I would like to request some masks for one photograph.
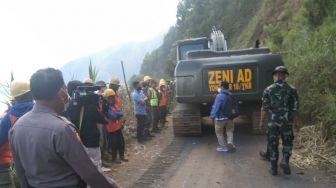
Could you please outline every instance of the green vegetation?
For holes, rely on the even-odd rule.
[[[194,37],[209,36],[212,26],[215,26],[223,31],[231,49],[251,47],[258,38],[263,45],[270,48],[274,53],[281,53],[291,73],[290,81],[299,91],[301,107],[299,117],[304,124],[318,124],[322,125],[327,136],[336,133],[336,82],[334,82],[336,67],[336,1],[332,0],[213,0],[181,0],[178,6],[176,23],[168,32],[161,47],[146,55],[140,71],[141,75],[150,75],[157,79],[163,77],[172,78],[176,61],[176,52],[174,44],[177,40]]]
[[[99,71],[96,66],[93,66],[91,61],[91,57],[90,59],[89,66],[88,74],[89,72],[89,77],[95,84]]]
[[[4,97],[5,97],[5,99],[0,101],[0,103],[2,103],[8,106],[9,108],[10,104],[10,98],[11,100],[10,91],[10,83],[11,82],[14,80],[14,74],[12,70],[11,72],[10,79],[10,82],[4,82],[5,83],[0,83],[0,95]]]

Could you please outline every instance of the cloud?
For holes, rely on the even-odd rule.
[[[10,71],[13,71],[16,79],[28,80],[31,74],[38,69],[48,67],[54,67],[59,68],[64,64],[68,62],[104,49],[108,47],[120,45],[119,44],[136,41],[144,41],[156,36],[165,31],[172,25],[174,25],[178,0],[64,0],[57,0],[52,1],[48,0],[13,0],[9,1],[0,1],[0,59],[1,63],[0,74],[0,82],[4,82],[10,80]],[[5,106],[0,104],[0,110]],[[0,99],[4,99],[1,95]]]
[[[107,0],[65,0],[49,1],[45,0],[17,1],[0,1],[0,23],[2,24],[0,32],[0,57],[2,65],[7,64],[0,71],[0,76],[1,80],[9,78],[9,73],[12,69],[16,77],[22,79],[28,79],[31,74],[38,69],[50,66],[58,68],[67,62],[109,47],[132,41],[144,41],[165,31],[175,23],[176,8],[178,0]]]

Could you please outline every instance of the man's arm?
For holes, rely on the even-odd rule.
[[[15,142],[13,134],[13,130],[10,130],[8,136],[9,134],[9,142],[11,150],[15,164],[14,166],[16,171],[16,175],[19,181],[20,185],[21,188],[28,188],[28,182],[25,176],[25,171],[22,165],[19,157],[16,151],[15,144]]]
[[[94,188],[117,188],[119,187],[116,182],[112,179],[107,177],[100,171],[97,168],[90,159],[87,154],[78,137],[76,132],[75,132],[68,126],[63,126],[60,131],[55,133],[53,140],[55,147],[56,152],[65,160],[84,181],[89,185]]]
[[[269,111],[271,107],[271,103],[268,90],[266,88],[263,93],[262,100],[262,105],[260,119],[259,125],[261,129],[264,129],[265,128],[266,120],[268,115],[268,111]]]
[[[104,143],[104,134],[103,130],[104,126],[103,124],[97,123],[97,125],[96,125],[100,135],[99,143],[100,147],[103,147]]]
[[[292,104],[290,106],[290,110],[293,112],[297,112],[299,109],[299,97],[296,89],[294,87],[293,90],[291,98],[291,102]]]
[[[215,119],[217,113],[221,106],[223,102],[223,99],[219,96],[221,95],[217,95],[215,99],[215,101],[213,105],[211,110],[210,117],[213,119]]]
[[[135,103],[138,103],[142,105],[145,105],[145,102],[142,98],[141,94],[134,94],[133,97],[133,101],[134,99]]]
[[[119,119],[123,116],[123,112],[119,112],[115,111],[115,112],[111,110],[108,111],[108,116],[111,120],[115,120]]]
[[[152,94],[151,89],[148,89],[147,91],[147,95],[150,100],[152,98]]]
[[[11,125],[10,124],[9,115],[7,114],[2,120],[0,124],[0,148],[6,143],[8,142],[8,135],[10,128]]]

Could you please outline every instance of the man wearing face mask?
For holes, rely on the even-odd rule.
[[[279,141],[280,136],[282,140],[283,150],[282,149],[283,157],[280,166],[283,170],[284,174],[291,175],[291,171],[289,166],[289,162],[292,150],[294,136],[293,133],[293,121],[294,115],[297,111],[299,107],[299,101],[297,92],[295,88],[286,82],[286,79],[289,74],[287,68],[283,66],[279,66],[274,69],[273,74],[274,83],[265,89],[263,94],[262,101],[262,105],[260,123],[260,127],[264,128],[267,119],[267,148],[266,152],[260,152],[261,157],[265,159],[269,159],[271,162],[271,167],[270,172],[273,176],[278,174],[277,170],[279,153],[278,149]]]
[[[78,135],[78,131],[75,126],[60,115],[64,110],[64,106],[68,100],[68,93],[62,75],[61,71],[51,68],[39,70],[33,74],[30,80],[30,87],[32,95],[36,103],[33,109],[18,120],[10,131],[9,136],[9,140],[14,159],[16,172],[22,188],[49,187],[63,187],[72,188],[85,187],[81,182],[82,178],[90,187],[109,188],[119,187],[113,180],[105,176],[93,163],[88,156],[84,148]]]
[[[142,90],[141,86],[139,81],[135,81],[132,83],[134,90],[132,94],[132,97],[134,105],[134,113],[136,117],[137,121],[137,139],[139,143],[143,143],[146,140],[144,128],[147,120],[147,113],[146,102],[148,99],[147,97]]]

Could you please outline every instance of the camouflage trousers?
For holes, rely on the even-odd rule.
[[[271,161],[277,161],[279,157],[279,139],[281,138],[282,142],[283,150],[282,148],[283,158],[288,161],[292,153],[292,151],[294,136],[292,126],[291,124],[284,124],[280,125],[276,123],[269,123],[268,126],[267,135],[268,141],[267,148],[269,152]]]

